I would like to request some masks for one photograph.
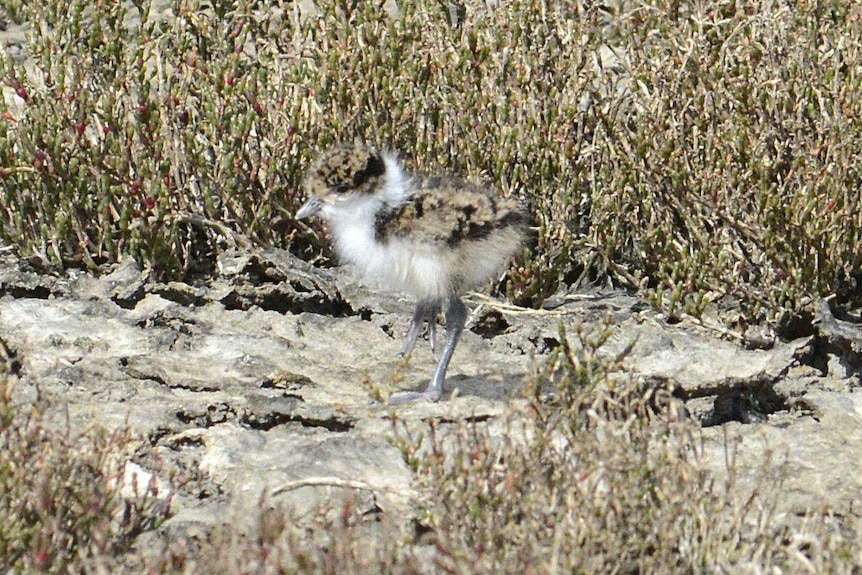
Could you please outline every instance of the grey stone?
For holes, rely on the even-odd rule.
[[[261,501],[290,506],[300,518],[323,506],[336,509],[347,500],[365,512],[408,517],[416,495],[411,489],[411,473],[387,438],[393,433],[388,409],[371,404],[376,389],[383,396],[397,389],[424,387],[436,363],[425,341],[406,363],[397,357],[413,303],[396,295],[369,292],[342,270],[317,270],[285,253],[272,250],[265,252],[233,252],[223,257],[223,274],[195,285],[156,283],[130,262],[99,278],[76,273],[46,275],[11,257],[0,260],[0,277],[5,295],[0,300],[0,335],[21,365],[16,401],[36,404],[59,425],[83,426],[94,421],[111,429],[127,425],[148,440],[166,466],[201,478],[181,488],[175,499],[175,515],[163,528],[164,533],[200,532],[230,516],[250,520]],[[593,330],[606,317],[613,335],[600,353],[620,355],[630,372],[673,390],[704,424],[707,461],[719,475],[730,447],[744,476],[753,478],[766,460],[787,487],[786,509],[793,512],[826,505],[846,511],[857,508],[860,414],[857,373],[817,368],[811,338],[775,343],[768,349],[750,349],[716,331],[686,321],[672,325],[635,297],[612,291],[577,295],[560,294],[549,309],[527,311],[479,295],[469,297],[473,314],[452,365],[449,387],[440,403],[398,407],[398,418],[410,426],[432,419],[494,423],[510,407],[518,408],[524,380],[560,346],[561,327],[577,353],[577,330]],[[291,295],[291,284],[316,295],[314,302]],[[242,301],[224,295],[242,292]]]

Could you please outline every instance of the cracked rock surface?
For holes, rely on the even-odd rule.
[[[111,428],[128,425],[150,443],[164,465],[196,479],[177,490],[172,516],[156,536],[207,530],[219,522],[252,522],[261,497],[293,508],[300,517],[344,497],[360,495],[367,512],[409,515],[413,500],[412,477],[398,450],[389,443],[392,411],[372,403],[373,393],[424,387],[436,364],[426,340],[404,366],[397,354],[408,325],[413,302],[389,294],[376,294],[351,281],[344,270],[318,270],[282,251],[230,252],[219,260],[220,275],[198,284],[159,283],[128,261],[99,279],[75,270],[56,275],[37,271],[26,262],[5,255],[0,264],[0,337],[20,376],[15,398],[22,406],[33,404],[58,424],[78,428],[92,422]],[[616,291],[559,297],[551,310],[521,310],[478,296],[468,297],[473,314],[455,355],[442,401],[401,406],[395,412],[403,422],[470,419],[492,425],[512,402],[519,402],[524,381],[560,343],[561,324],[571,334],[580,325],[588,328],[607,316],[615,332],[604,350],[611,355],[630,348],[625,364],[639,377],[670,387],[703,426],[705,449],[717,474],[725,473],[728,449],[733,451],[741,478],[767,464],[785,479],[781,510],[800,513],[826,507],[840,513],[857,513],[862,483],[856,468],[862,457],[862,395],[858,394],[862,329],[858,315],[834,312],[822,301],[810,335],[790,341],[774,341],[765,349],[749,349],[718,331],[688,321],[672,324],[638,298]]]

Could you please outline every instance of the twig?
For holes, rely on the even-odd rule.
[[[561,310],[557,309],[551,310],[527,308],[499,301],[484,294],[470,291],[466,299],[472,303],[477,303],[482,306],[486,306],[501,312],[513,315],[567,315],[573,313],[575,310]],[[565,297],[566,301],[594,299],[597,296],[587,295],[573,295]]]
[[[407,499],[418,499],[418,495],[415,490],[409,489],[405,490],[388,487],[375,487],[363,481],[342,479],[334,476],[327,477],[310,477],[289,482],[273,489],[272,495],[277,495],[288,491],[292,491],[304,487],[336,487],[345,489],[362,490],[366,490],[376,494],[383,493],[394,495]]]

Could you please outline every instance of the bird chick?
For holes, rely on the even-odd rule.
[[[482,285],[496,276],[523,241],[526,225],[525,215],[513,199],[504,199],[473,183],[448,176],[414,176],[405,172],[394,155],[366,145],[337,145],[323,153],[311,167],[304,183],[309,198],[296,214],[297,220],[317,215],[328,223],[334,248],[341,262],[352,264],[366,282],[382,290],[406,292],[416,298],[416,305],[401,356],[413,350],[424,323],[428,322],[433,350],[437,315],[445,310],[445,342],[435,373],[425,391],[398,394],[390,398],[389,404],[400,404],[422,399],[437,401],[441,395],[450,361],[467,320],[467,309],[460,297],[465,291]]]

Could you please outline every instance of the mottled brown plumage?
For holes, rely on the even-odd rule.
[[[427,177],[414,180],[411,199],[399,208],[381,211],[376,218],[375,227],[378,239],[384,241],[390,236],[401,236],[408,235],[419,241],[434,243],[444,243],[450,247],[455,247],[465,241],[482,240],[503,228],[521,225],[524,217],[513,200],[506,200],[489,195],[486,190],[469,182],[451,178]]]

